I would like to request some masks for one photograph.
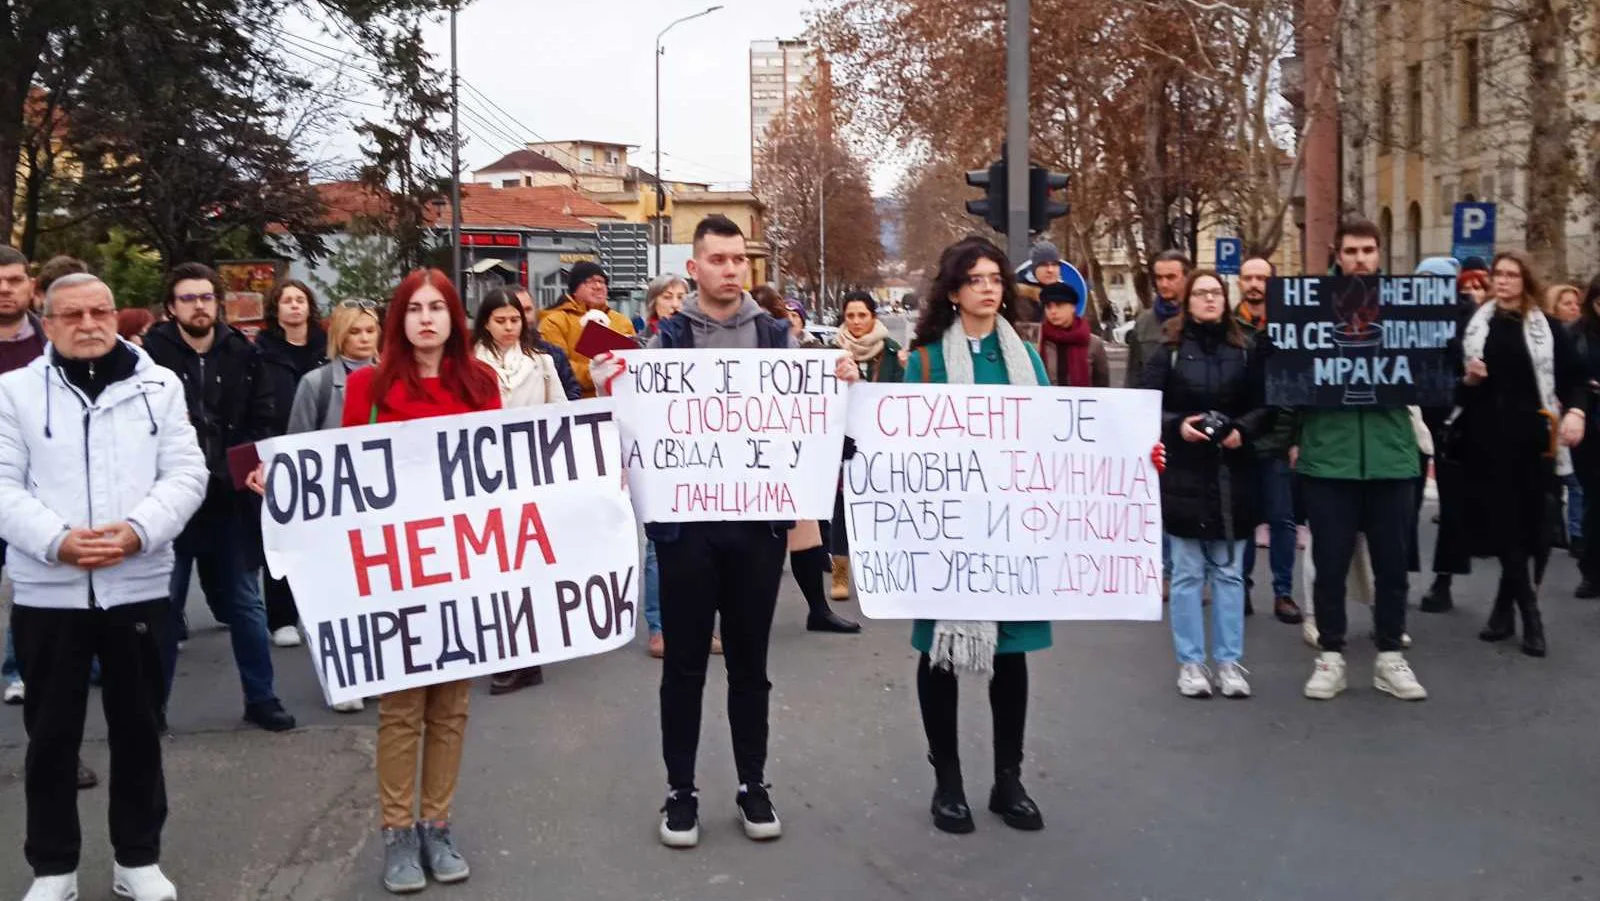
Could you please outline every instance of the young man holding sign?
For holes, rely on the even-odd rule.
[[[718,613],[728,677],[728,715],[739,782],[737,809],[747,837],[758,841],[779,838],[782,827],[765,786],[770,685],[767,675],[767,654],[790,522],[740,518],[729,521],[646,522],[646,530],[657,549],[665,656],[660,694],[663,755],[670,783],[658,836],[667,847],[695,847],[699,837],[695,771],[704,690],[713,629]],[[700,289],[686,298],[680,312],[663,320],[649,346],[657,349],[782,350],[794,347],[788,324],[767,314],[744,289],[750,263],[742,230],[728,218],[713,214],[698,225],[687,270]],[[590,370],[603,395],[625,368],[618,357],[600,355]],[[860,372],[847,355],[841,355],[833,373],[843,383],[858,381]]]
[[[1415,480],[1419,475],[1418,446],[1409,411],[1404,408],[1302,410],[1296,447],[1291,448],[1291,460],[1302,480],[1303,500],[1310,526],[1316,575],[1313,596],[1320,654],[1303,693],[1310,699],[1331,699],[1345,690],[1346,579],[1355,553],[1357,534],[1365,534],[1374,576],[1374,627],[1378,654],[1374,669],[1374,688],[1404,700],[1423,700],[1427,695],[1402,655],[1407,601],[1407,551],[1412,539]],[[1372,222],[1358,219],[1342,223],[1334,237],[1341,274],[1351,276],[1376,275],[1380,256],[1380,232]]]

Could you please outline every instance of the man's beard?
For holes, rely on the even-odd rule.
[[[1252,307],[1264,304],[1266,298],[1264,294],[1258,295],[1245,294],[1242,299],[1245,304]]]
[[[186,334],[193,338],[202,338],[210,334],[214,331],[214,324],[207,324],[203,326],[198,326],[187,322],[179,321],[179,325]]]
[[[12,326],[17,324],[23,320],[27,313],[27,306],[22,306],[13,311],[0,310],[0,325],[7,326]]]

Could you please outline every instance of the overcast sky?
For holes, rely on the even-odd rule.
[[[552,0],[476,0],[459,14],[458,30],[462,78],[505,111],[501,114],[469,89],[462,90],[466,170],[483,166],[528,140],[592,139],[637,145],[629,161],[648,169],[653,165],[654,80],[652,54],[656,34],[672,20],[704,9],[714,0],[593,0],[575,3]],[[804,31],[807,0],[723,0],[724,8],[705,17],[676,26],[665,39],[661,78],[663,170],[667,176],[718,183],[747,183],[750,177],[749,138],[748,54],[750,41],[797,37]],[[354,136],[336,134],[316,153],[325,157],[355,157]],[[306,38],[331,47],[341,43],[304,22],[289,24],[289,39]],[[448,66],[448,29],[442,25],[427,34],[441,68]],[[313,61],[329,62],[302,43],[299,51]],[[877,180],[882,191],[893,174],[884,173]]]

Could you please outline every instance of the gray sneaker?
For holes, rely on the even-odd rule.
[[[421,848],[417,831],[413,828],[384,828],[382,832],[385,849],[385,860],[383,876],[384,887],[391,893],[402,894],[418,892],[426,888],[427,884],[420,857]]]
[[[469,866],[455,846],[448,822],[436,823],[423,822],[418,824],[417,829],[421,837],[423,866],[436,882],[447,884],[465,881],[470,875]]]

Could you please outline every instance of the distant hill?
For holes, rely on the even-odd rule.
[[[897,201],[890,197],[881,197],[874,200],[880,223],[880,239],[884,249],[886,261],[894,261],[903,260],[903,246],[901,210]]]

